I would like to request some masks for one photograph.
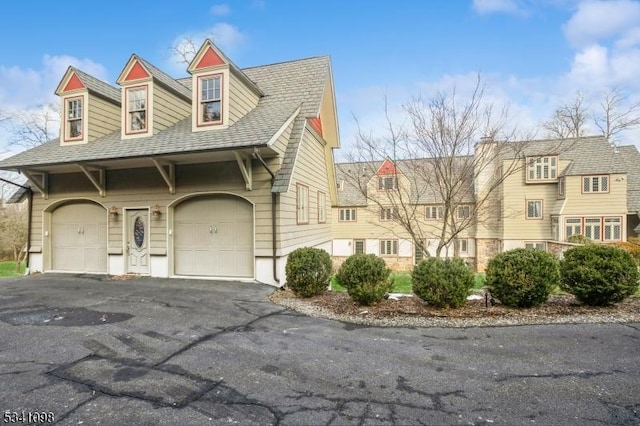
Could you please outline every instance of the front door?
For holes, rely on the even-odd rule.
[[[127,238],[126,245],[128,261],[127,262],[127,272],[137,274],[149,274],[149,253],[148,242],[149,238],[148,221],[148,209],[137,209],[135,210],[127,210]]]

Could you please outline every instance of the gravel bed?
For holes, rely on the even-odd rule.
[[[540,307],[527,309],[516,309],[499,306],[486,306],[484,301],[470,301],[464,307],[456,309],[438,309],[428,306],[416,297],[408,297],[397,300],[384,300],[372,307],[356,306],[345,293],[328,292],[323,295],[306,299],[298,298],[289,290],[277,290],[270,297],[271,301],[294,311],[311,316],[364,325],[396,327],[450,327],[461,328],[491,326],[503,326],[549,324],[599,323],[640,323],[640,299],[633,299],[616,305],[605,307],[587,307],[577,303],[572,296],[551,296],[548,303]]]

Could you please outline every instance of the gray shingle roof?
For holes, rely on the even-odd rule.
[[[623,163],[626,163],[627,167],[627,201],[628,211],[640,214],[640,154],[635,146],[622,146],[618,148],[618,154]]]
[[[338,206],[367,206],[366,190],[367,184],[374,176],[376,172],[382,164],[382,161],[373,161],[371,162],[362,162],[340,163],[336,164],[336,176],[338,184],[343,184],[342,189],[338,189]],[[438,193],[434,184],[427,179],[434,174],[429,170],[433,167],[433,159],[418,159],[414,160],[399,160],[395,162],[398,173],[405,175],[409,180],[411,187],[412,202],[419,204],[442,203],[442,198]],[[464,196],[459,202],[474,203],[472,176],[464,181],[465,185],[459,193]],[[464,161],[469,157],[460,157],[460,162]]]
[[[154,66],[150,63],[137,55],[135,56],[144,66],[150,73],[155,80],[163,85],[172,91],[176,94],[184,98],[190,102],[192,98],[191,87],[188,88],[181,84],[170,76]]]
[[[264,146],[300,105],[301,109],[300,117],[294,123],[290,144],[284,158],[283,166],[277,175],[278,191],[288,188],[294,161],[306,117],[315,117],[319,109],[329,67],[329,57],[316,57],[294,61],[251,68],[243,70],[260,88],[266,94],[260,100],[256,108],[233,125],[225,129],[197,132],[191,132],[191,116],[173,126],[150,137],[122,141],[119,130],[104,137],[82,145],[60,146],[58,139],[0,161],[0,168],[11,169],[88,161],[104,160],[209,150]],[[177,83],[183,87],[186,78]]]
[[[74,67],[70,67],[79,78],[89,91],[94,93],[118,105],[121,105],[121,98],[120,89],[112,86],[111,85],[96,78]]]

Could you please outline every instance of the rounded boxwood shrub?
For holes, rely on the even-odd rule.
[[[390,292],[393,283],[389,279],[390,271],[387,267],[383,259],[371,254],[354,254],[345,260],[338,270],[337,277],[340,284],[346,288],[351,299],[361,305],[371,305],[380,301],[386,293]]]
[[[332,262],[329,254],[325,250],[314,248],[306,247],[297,249],[289,254],[285,268],[287,285],[296,295],[304,297],[311,297],[319,294],[325,291],[328,287],[332,270]]]
[[[512,307],[531,307],[544,303],[553,289],[560,284],[559,261],[553,254],[539,250],[518,248],[497,254],[489,263],[486,272],[486,284],[492,295],[505,305]]]
[[[637,266],[629,253],[616,247],[604,245],[590,245],[571,248],[564,253],[564,259],[561,264],[561,288],[574,295],[577,299],[585,304],[599,306],[620,302],[635,293],[638,288],[640,277]]]
[[[466,263],[461,258],[447,259],[430,258],[420,261],[414,268],[412,274],[412,284],[414,293],[420,298],[430,304],[440,307],[458,307],[465,303],[470,290],[473,286],[474,282],[474,274]]]

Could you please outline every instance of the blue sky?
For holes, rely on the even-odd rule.
[[[131,54],[135,53],[178,78],[187,74],[171,54],[171,47],[187,36],[197,40],[209,35],[236,64],[243,67],[327,54],[331,54],[343,151],[349,150],[354,138],[356,116],[365,130],[380,131],[385,95],[393,120],[402,120],[401,105],[411,97],[453,87],[464,89],[472,85],[478,72],[482,73],[490,101],[510,104],[513,123],[527,132],[548,117],[559,103],[570,99],[578,89],[592,106],[596,106],[602,91],[615,86],[630,94],[630,101],[640,100],[640,0],[476,0],[375,2],[356,0],[297,1],[271,0],[221,1],[188,1],[177,7],[174,1],[137,2],[134,10],[130,1],[90,2],[68,1],[64,3],[25,0],[0,4],[0,38],[4,41],[0,56],[0,110],[37,110],[37,104],[56,101],[53,92],[68,65],[73,65],[113,84]],[[626,135],[624,143],[640,141],[639,131]],[[7,134],[0,132],[0,147],[6,143]]]

